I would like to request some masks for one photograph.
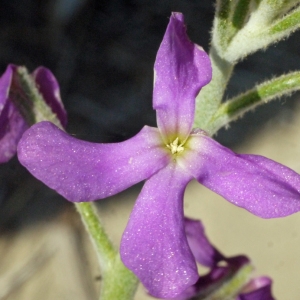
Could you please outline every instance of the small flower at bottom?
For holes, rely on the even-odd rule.
[[[242,289],[241,293],[237,296],[236,300],[275,300],[275,299],[272,295],[271,289],[272,281],[269,277],[265,277],[261,276],[263,277],[258,277],[253,279]]]
[[[120,143],[108,144],[98,144],[77,140],[48,122],[42,122],[31,127],[23,136],[18,146],[18,156],[21,163],[36,177],[69,200],[75,202],[92,201],[113,195],[141,181],[147,180],[137,200],[122,238],[120,251],[122,260],[127,267],[134,272],[152,295],[162,298],[171,298],[179,295],[199,279],[195,260],[186,239],[183,214],[183,197],[186,186],[194,178],[235,205],[242,207],[256,215],[265,218],[282,217],[300,211],[300,176],[290,169],[264,157],[255,155],[239,155],[217,143],[202,130],[197,128],[193,129],[195,109],[195,98],[203,86],[211,80],[212,72],[209,58],[202,48],[192,43],[187,37],[182,13],[173,13],[157,55],[154,70],[153,107],[156,111],[158,128],[145,126],[135,137]]]
[[[28,100],[28,90],[24,90],[22,83],[22,79],[19,74],[18,71],[25,68],[10,64],[0,79],[0,163],[7,162],[16,152],[18,143],[22,135],[29,127],[33,122],[26,118],[25,115],[32,116],[34,117],[33,104],[29,98]],[[58,117],[62,125],[66,126],[66,113],[64,109],[60,98],[59,87],[57,82],[51,71],[43,67],[39,67],[30,75],[28,75],[34,87],[43,98],[47,104]]]
[[[171,299],[178,300],[200,299],[204,300],[207,299],[222,300],[226,299],[247,300],[274,300],[271,290],[271,279],[267,277],[258,277],[253,279],[249,279],[249,275],[252,270],[249,259],[245,256],[226,257],[211,245],[205,234],[203,224],[199,221],[185,218],[185,229],[188,243],[196,261],[201,265],[210,268],[209,272],[205,275],[199,277],[198,281],[193,285],[189,287],[177,297]]]

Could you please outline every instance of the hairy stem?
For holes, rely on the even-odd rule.
[[[138,281],[134,274],[126,268],[120,259],[118,254],[103,227],[99,218],[96,207],[92,203],[83,202],[79,203],[75,203],[78,212],[81,216],[82,220],[96,250],[101,269],[102,277],[102,281],[100,297],[101,300],[113,300],[117,299],[132,300],[136,290]]]
[[[219,107],[221,102],[228,82],[232,73],[234,65],[220,57],[213,46],[210,52],[210,57],[212,65],[213,74],[211,82],[203,88],[199,94],[196,99],[196,110],[195,114],[194,127],[202,128],[203,130],[207,130],[207,126],[210,119],[215,114]]]
[[[245,113],[259,105],[265,104],[269,101],[276,99],[284,95],[288,95],[295,91],[300,90],[300,71],[296,71],[273,79],[258,85],[254,88],[229,100],[222,104],[216,113],[212,118],[209,123],[206,129],[211,135],[215,133],[222,127],[226,125],[232,121],[240,117]]]
[[[81,216],[82,221],[96,249],[101,268],[104,271],[109,268],[114,260],[117,253],[113,245],[105,231],[102,225],[97,212],[96,208],[93,203],[85,202],[74,203],[78,212]]]

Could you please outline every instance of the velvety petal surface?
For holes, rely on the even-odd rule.
[[[172,13],[166,32],[157,54],[154,69],[154,77],[153,108],[156,110],[158,127],[161,131],[166,143],[172,142],[178,136],[181,142],[185,139],[190,132],[194,121],[195,105],[195,99],[201,88],[211,80],[212,72],[209,58],[202,48],[190,41],[186,33],[186,29],[184,23],[184,16],[180,13]]]
[[[219,194],[232,203],[243,208],[260,217],[267,218],[283,217],[294,213],[300,211],[300,175],[289,168],[264,157],[256,155],[239,155],[224,147],[209,137],[201,133],[192,135],[186,146],[187,148],[181,156],[179,163],[187,169],[199,182],[213,191]]]
[[[185,217],[185,230],[189,246],[197,262],[204,266],[208,267],[212,267],[216,265],[220,260],[224,259],[224,256],[216,249],[212,245],[206,237],[203,224],[198,220],[193,220]]]
[[[243,293],[238,296],[236,300],[275,300],[275,299],[272,295],[271,287],[272,281],[270,278],[266,277],[259,277],[250,281],[246,287],[244,288],[248,289],[248,291]]]
[[[161,146],[162,141],[158,129],[145,126],[136,136],[124,142],[109,144],[99,144],[78,140],[64,132],[49,122],[39,122],[25,132],[18,146],[18,156],[19,160],[34,176],[59,193],[67,199],[71,201],[90,201],[107,197],[117,193],[149,177],[168,164],[170,158],[166,151]]]
[[[151,295],[160,298],[172,298],[179,294],[197,281],[198,275],[195,260],[189,248],[185,234],[183,212],[183,196],[186,185],[193,177],[185,173],[174,163],[170,163],[167,167],[162,169],[157,173],[147,180],[140,194],[129,219],[129,221],[122,238],[120,251],[122,260],[127,267],[132,270],[148,290]]]
[[[32,74],[33,77],[36,83],[37,88],[42,95],[46,103],[51,107],[52,111],[56,114],[60,121],[63,127],[66,127],[67,121],[67,114],[64,108],[60,95],[60,90],[59,85],[55,77],[52,72],[48,69],[44,67],[38,67]]]
[[[24,120],[18,111],[15,107],[10,101],[9,96],[9,92],[11,84],[13,73],[13,66],[9,65],[6,70],[4,74],[0,77],[0,163],[7,162],[10,158],[16,154],[17,144],[22,134],[26,130],[27,126]]]

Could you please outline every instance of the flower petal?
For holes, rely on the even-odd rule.
[[[148,290],[151,295],[160,298],[172,298],[179,294],[197,281],[198,277],[196,264],[187,242],[184,229],[183,206],[183,196],[186,185],[191,180],[192,176],[183,172],[176,164],[170,163],[167,167],[162,169],[156,174],[147,180],[140,194],[130,217],[121,242],[121,257],[124,263],[129,269],[133,271]]]
[[[3,135],[0,140],[0,163],[5,163],[16,154],[17,150],[17,146],[19,141],[21,137],[24,132],[28,127],[25,121],[11,102],[7,102],[5,109],[7,112],[7,121],[4,125],[5,132],[3,132]]]
[[[212,73],[210,61],[208,56],[201,47],[191,42],[188,38],[184,22],[184,16],[180,13],[172,13],[169,24],[157,54],[154,69],[154,78],[153,107],[157,113],[157,123],[166,143],[170,143],[178,136],[182,143],[187,137],[191,130],[194,121],[195,105],[195,99],[201,88],[211,80]]]
[[[45,101],[51,108],[54,113],[56,114],[62,125],[65,129],[67,122],[67,114],[64,108],[60,95],[60,90],[59,85],[55,77],[50,70],[44,67],[39,67],[31,74],[33,77],[40,93],[42,94]]]
[[[7,125],[9,118],[9,113],[10,109],[8,104],[7,106],[7,102],[9,102],[9,92],[11,84],[13,74],[13,70],[11,65],[9,65],[3,75],[1,76],[0,81],[0,139],[2,138],[7,131]]]
[[[13,66],[9,65],[6,70],[4,74],[0,77],[0,163],[6,162],[16,153],[17,145],[21,136],[27,127],[25,121],[15,107],[10,101],[9,96],[9,91],[11,86],[11,82],[13,74]]]
[[[189,246],[197,262],[204,266],[208,267],[212,267],[216,265],[220,261],[224,259],[224,257],[218,250],[213,247],[207,238],[204,231],[204,227],[201,221],[197,220],[193,220],[185,217],[185,230]]]
[[[272,295],[271,287],[272,281],[270,278],[266,277],[259,277],[253,279],[249,282],[245,288],[250,290],[246,291],[248,292],[243,293],[238,296],[237,300],[273,300],[275,299]]]
[[[78,140],[70,136],[49,122],[40,122],[25,132],[18,146],[18,156],[21,163],[37,178],[69,200],[74,202],[81,201],[89,201],[104,198],[117,193],[147,178],[166,165],[169,161],[169,156],[160,146],[162,142],[158,130],[155,128],[145,126],[136,136],[124,142],[111,144],[97,144]]]
[[[243,208],[260,217],[267,218],[283,217],[294,213],[300,211],[300,175],[287,167],[261,156],[255,155],[239,155],[224,147],[209,137],[202,134],[193,134],[188,143],[189,148],[181,157],[180,164],[184,165],[199,182],[210,189],[219,194],[232,203]]]
[[[8,99],[9,93],[13,72],[12,65],[8,65],[3,75],[1,76],[0,81],[0,115]]]

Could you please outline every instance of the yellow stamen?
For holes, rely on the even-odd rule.
[[[178,146],[179,138],[178,140],[178,136],[173,142],[168,145],[167,144],[167,148],[169,148],[172,154],[177,154],[183,151],[184,151],[184,149],[183,144],[179,144]]]

